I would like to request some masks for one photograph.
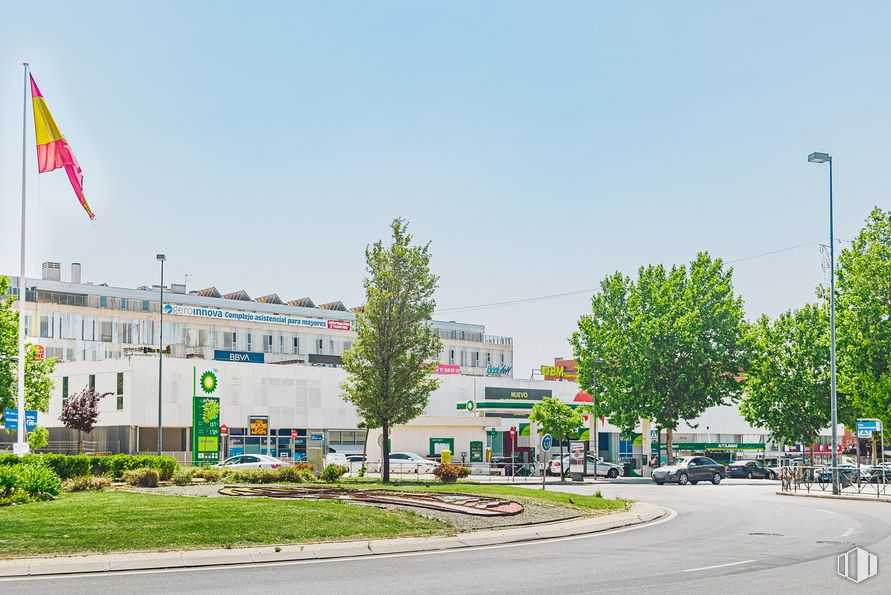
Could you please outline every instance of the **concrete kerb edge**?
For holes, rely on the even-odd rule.
[[[629,511],[614,514],[514,528],[485,530],[445,537],[403,538],[279,546],[268,546],[230,550],[196,550],[169,552],[120,553],[69,558],[47,558],[17,560],[0,560],[0,578],[65,574],[83,574],[135,570],[154,570],[208,566],[221,566],[331,558],[352,558],[365,556],[459,549],[471,547],[545,540],[555,538],[598,533],[652,522],[669,514],[663,508],[650,504],[634,503]]]

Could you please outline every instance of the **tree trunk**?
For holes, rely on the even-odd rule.
[[[667,427],[666,432],[666,465],[672,464],[673,458],[673,429]]]
[[[84,448],[83,433],[80,429],[78,432],[79,436],[78,441],[78,454],[84,454]]]
[[[383,483],[389,483],[390,479],[389,450],[389,427],[387,422],[382,423],[382,479]]]

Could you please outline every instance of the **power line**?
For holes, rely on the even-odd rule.
[[[599,288],[589,288],[578,290],[532,297],[473,305],[438,309],[433,314],[448,314],[461,312],[532,303],[583,294],[592,294]],[[822,238],[824,239],[802,243],[782,248],[727,261],[724,262],[727,264],[733,264],[759,258],[777,254],[809,246],[816,245],[827,238]],[[847,240],[837,240],[835,241],[842,242]]]

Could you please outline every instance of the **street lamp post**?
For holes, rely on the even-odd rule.
[[[596,366],[604,362],[603,358],[595,358],[592,362],[592,408],[594,409],[591,414],[593,416],[592,425],[592,436],[594,456],[594,480],[597,481],[597,468],[599,456],[599,445],[597,425],[596,402],[596,390],[597,386],[596,381]]]
[[[164,303],[164,263],[166,259],[165,254],[157,254],[156,258],[160,263],[160,304],[159,308],[160,312],[159,341],[159,371],[158,394],[158,423],[157,432],[158,436],[157,445],[157,453],[160,457],[162,453],[162,382],[163,360],[163,325]]]
[[[820,164],[829,163],[829,221],[830,235],[829,239],[830,245],[830,343],[831,387],[831,422],[832,450],[831,457],[833,494],[839,494],[838,458],[837,413],[836,351],[835,324],[835,277],[833,205],[832,157],[828,153],[814,152],[808,156],[808,162]]]

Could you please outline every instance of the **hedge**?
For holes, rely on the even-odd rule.
[[[70,455],[47,453],[45,454],[29,454],[22,458],[12,454],[0,454],[0,465],[10,465],[34,463],[40,462],[49,467],[63,480],[84,475],[108,475],[116,479],[121,477],[125,471],[140,468],[152,468],[157,470],[161,480],[169,480],[178,468],[176,460],[168,456],[119,454],[115,455],[101,456]]]

